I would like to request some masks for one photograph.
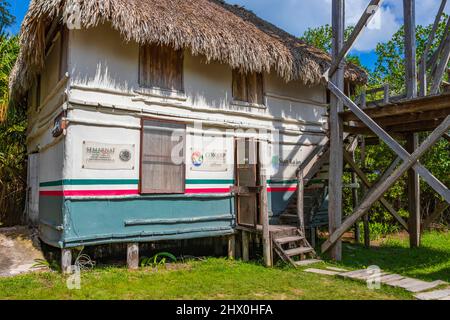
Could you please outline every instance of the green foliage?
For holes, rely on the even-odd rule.
[[[377,240],[386,236],[390,234],[392,234],[396,233],[400,231],[400,227],[396,224],[380,222],[375,221],[369,224],[370,238],[372,240]],[[360,221],[359,225],[361,232],[361,239],[364,239],[364,229],[362,221],[361,223]]]
[[[177,258],[172,254],[167,252],[161,252],[149,258],[147,257],[142,257],[140,262],[140,266],[143,267],[151,267],[155,268],[160,267],[164,267],[166,264],[167,260],[169,260],[172,262],[176,262]]]
[[[8,90],[9,76],[16,59],[19,50],[18,37],[0,37],[0,224],[9,225],[20,223],[25,200],[26,180],[26,147],[25,139],[27,123],[26,118],[26,111],[22,108],[9,108]]]
[[[315,28],[308,28],[303,35],[301,39],[307,43],[326,52],[330,53],[332,49],[332,28],[329,24]],[[354,63],[355,65],[362,66],[358,56],[349,55],[346,59],[350,62]],[[355,28],[351,26],[345,29],[345,38],[348,39],[348,38],[354,29]]]
[[[370,78],[370,85],[376,87],[385,83],[389,83],[393,93],[399,94],[405,91],[405,82],[404,78],[405,70],[404,47],[404,29],[403,27],[395,33],[390,41],[383,43],[379,43],[376,48],[377,60],[374,72]],[[432,29],[432,25],[426,26],[422,26],[418,25],[416,31],[417,57],[417,61],[420,61],[421,57],[423,56],[429,35]],[[432,53],[439,45],[442,39],[445,29],[445,27],[448,16],[446,16],[441,21],[430,51]]]
[[[4,35],[5,29],[5,28],[13,24],[15,20],[15,18],[9,11],[10,3],[6,0],[0,0],[0,36]]]
[[[45,259],[35,259],[35,263],[32,265],[32,269],[46,269],[53,270],[59,272],[61,272],[61,267],[59,263],[55,260],[48,261]]]
[[[14,18],[9,12],[9,6],[8,2],[4,0],[0,0],[0,225],[13,225],[21,222],[22,214],[25,202],[26,188],[26,159],[25,136],[27,124],[26,119],[26,111],[22,108],[9,108],[9,79],[11,71],[15,63],[19,50],[19,40],[17,36],[9,36],[4,34],[5,28],[14,22]]]

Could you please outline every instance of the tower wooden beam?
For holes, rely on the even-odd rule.
[[[343,165],[343,124],[342,120],[339,116],[339,112],[343,111],[343,103],[337,96],[331,96],[329,121],[330,125],[330,158],[329,181],[329,206],[328,210],[329,218],[329,230],[330,234],[335,232],[340,226],[342,221],[342,187]],[[337,59],[344,46],[345,12],[345,0],[332,0],[332,19],[333,41],[332,49],[333,63],[336,63],[337,69],[331,79],[335,87],[344,90],[344,69],[341,61]],[[338,261],[342,260],[342,245],[340,241],[335,241],[330,251],[331,258]]]
[[[361,180],[367,188],[371,188],[372,185],[365,174],[357,165],[353,160],[351,155],[347,152],[344,152],[344,159],[350,166],[354,171],[355,174],[358,175]],[[408,232],[408,225],[406,222],[389,203],[384,197],[381,197],[379,201],[386,209],[402,226]],[[397,166],[400,162],[400,158],[396,158],[387,170],[383,176],[380,180],[380,182],[385,178],[383,177],[389,176]]]
[[[362,33],[365,28],[370,20],[375,14],[379,8],[379,6],[382,0],[371,0],[365,11],[356,25],[348,39],[343,46],[339,51],[331,67],[330,68],[328,76],[331,77],[335,74],[340,64],[350,51],[356,41]]]
[[[329,238],[322,244],[322,252],[328,251],[357,220],[362,217],[379,198],[390,188],[420,159],[442,136],[450,127],[450,116],[448,116],[441,125],[437,127],[415,152],[411,155],[388,177],[384,181],[380,181],[378,185],[370,190],[359,206],[350,217],[348,217],[336,231],[330,234]]]
[[[344,102],[344,103],[359,119],[394,151],[402,160],[407,161],[411,155],[394,139],[372,119],[338,88],[331,82],[329,82],[328,87],[333,94]],[[440,195],[448,202],[450,203],[450,192],[448,188],[430,173],[430,172],[418,162],[413,164],[414,170]]]

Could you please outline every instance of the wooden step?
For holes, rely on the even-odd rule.
[[[314,249],[310,247],[298,247],[300,248],[288,249],[290,250],[285,250],[285,254],[290,257],[299,255],[309,253],[314,251]]]
[[[323,262],[322,260],[316,259],[308,259],[306,260],[297,261],[296,260],[295,265],[300,267],[309,265]]]
[[[275,239],[276,242],[280,244],[285,244],[302,240],[304,239],[304,237],[298,236],[289,236],[291,237],[286,237]]]

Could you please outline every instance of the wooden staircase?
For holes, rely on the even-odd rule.
[[[273,249],[282,260],[296,267],[319,262],[320,260],[316,259],[316,253],[313,247],[306,238],[305,229],[328,224],[328,209],[326,204],[328,177],[329,141],[326,139],[309,157],[299,168],[299,172],[302,172],[303,182],[306,186],[302,194],[303,198],[303,219],[299,219],[299,212],[297,207],[298,201],[298,192],[292,197],[288,206],[284,212],[280,215],[280,230],[271,230],[271,236]]]
[[[310,171],[308,173],[304,180],[306,185],[303,193],[304,215],[304,228],[310,231],[318,227],[328,225],[328,174],[329,166],[327,149],[325,149],[321,156],[317,160],[317,166]],[[296,192],[291,198],[289,203],[284,212],[280,216],[280,224],[299,225],[299,219],[297,210],[298,196]]]
[[[310,245],[302,231],[296,227],[288,226],[279,226],[279,228],[271,231],[271,234],[273,249],[282,260],[296,267],[319,262],[320,260],[315,259],[316,255],[314,248]]]

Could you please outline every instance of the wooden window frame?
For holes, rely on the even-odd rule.
[[[232,94],[233,102],[239,102],[251,105],[260,106],[265,106],[265,97],[266,93],[265,86],[265,78],[263,73],[251,72],[253,73],[242,73],[238,70],[233,68],[232,73]],[[261,103],[255,102],[250,102],[249,95],[250,97],[249,92],[248,77],[253,74],[257,76],[261,77],[261,99],[262,99]],[[246,86],[246,92],[247,100],[236,98],[235,85],[234,86],[235,80],[235,73],[245,76]]]
[[[141,120],[140,145],[139,166],[139,181],[138,190],[140,195],[156,195],[185,194],[186,190],[186,173],[187,145],[186,141],[187,135],[187,124],[184,122],[172,120],[168,120],[155,118],[151,117],[142,117]],[[173,123],[177,124],[184,125],[185,129],[184,150],[184,161],[182,165],[182,180],[183,182],[182,187],[182,191],[178,192],[176,191],[158,190],[156,189],[149,191],[144,192],[142,187],[143,177],[143,169],[142,171],[143,163],[144,127],[144,123],[146,120],[158,122],[163,123]]]
[[[147,89],[151,89],[163,92],[180,93],[185,94],[184,73],[184,61],[185,55],[183,49],[175,50],[174,48],[170,47],[172,50],[180,52],[181,60],[181,81],[179,89],[167,88],[160,87],[155,85],[148,85],[143,83],[142,74],[143,65],[142,56],[143,56],[142,51],[144,47],[149,46],[162,46],[157,44],[148,44],[139,46],[138,73],[138,84],[140,88]]]

